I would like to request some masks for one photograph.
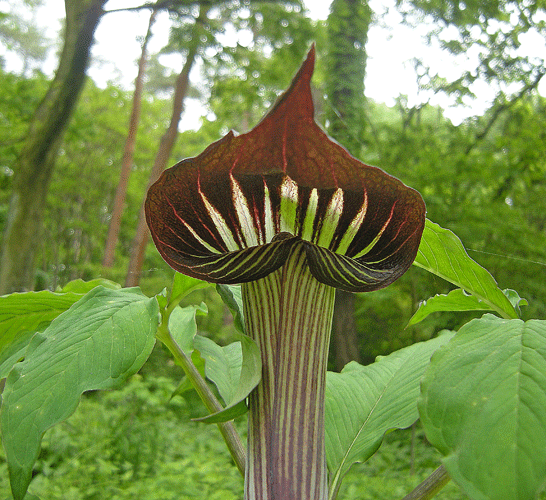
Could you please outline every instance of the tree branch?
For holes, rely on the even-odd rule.
[[[482,131],[476,135],[475,140],[467,148],[465,152],[465,156],[469,154],[480,141],[485,138],[490,130],[496,122],[500,115],[505,111],[509,109],[517,102],[529,92],[537,88],[541,80],[546,73],[546,69],[541,69],[534,80],[526,84],[516,96],[510,100],[499,105],[492,113],[491,117]]]
[[[215,3],[214,1],[185,0],[184,0],[159,0],[156,2],[147,2],[139,6],[130,7],[108,10],[104,14],[122,12],[133,12],[146,9],[155,10],[174,9],[178,7],[188,7],[194,5],[204,6],[207,5],[211,5]]]
[[[206,7],[212,7],[216,5],[221,5],[226,2],[223,0],[159,0],[156,2],[147,2],[139,6],[107,10],[103,13],[107,14],[119,12],[133,12],[147,9],[154,10],[175,10],[179,7],[188,7],[192,5]],[[290,3],[282,0],[254,0],[249,3]]]

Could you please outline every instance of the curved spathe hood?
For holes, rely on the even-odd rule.
[[[314,64],[314,47],[288,89],[261,122],[251,132],[237,136],[231,132],[210,146],[199,156],[184,160],[166,171],[149,190],[145,205],[148,224],[156,247],[170,266],[182,273],[215,283],[241,283],[263,278],[283,265],[293,245],[300,243],[304,245],[310,270],[317,280],[334,287],[352,291],[370,291],[386,286],[403,274],[413,262],[418,249],[425,221],[425,205],[419,193],[377,168],[363,164],[325,134],[315,122],[310,85]]]

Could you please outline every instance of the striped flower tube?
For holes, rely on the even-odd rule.
[[[324,396],[326,367],[335,288],[356,292],[374,291],[392,283],[409,268],[417,252],[425,222],[425,205],[419,193],[377,168],[363,164],[327,136],[315,122],[310,83],[314,67],[315,52],[313,47],[292,83],[261,122],[251,132],[236,136],[232,131],[196,157],[186,159],[166,171],[148,192],[145,212],[155,245],[166,262],[179,272],[214,283],[241,283],[247,332],[258,344],[262,353],[262,380],[249,399],[249,438],[245,479],[245,499],[320,500],[328,498],[324,441]]]

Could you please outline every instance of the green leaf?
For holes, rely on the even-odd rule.
[[[173,339],[186,354],[190,355],[194,348],[194,339],[197,333],[196,313],[207,314],[207,307],[203,302],[201,305],[192,305],[185,307],[175,307],[172,311],[169,317],[169,330]]]
[[[192,362],[198,367],[201,362],[205,363],[205,376],[215,384],[226,405],[223,410],[197,420],[209,423],[216,423],[229,421],[243,414],[247,411],[245,400],[258,383],[261,377],[261,358],[259,349],[256,343],[245,335],[241,334],[241,341],[221,348],[211,340],[197,334],[196,313],[206,313],[206,305],[197,306],[177,307],[173,309],[169,317],[169,330],[173,339],[177,344],[187,355],[191,355]],[[228,287],[226,292],[229,299],[233,301],[232,307],[237,307],[237,287]],[[180,394],[189,389],[189,379],[185,377],[175,394]],[[232,295],[231,288],[235,289]]]
[[[451,341],[434,355],[423,379],[419,410],[428,440],[444,455],[443,461],[452,479],[474,500],[532,500],[546,478],[546,321],[502,320],[490,314],[464,325]]]
[[[98,278],[93,280],[88,281],[84,281],[81,279],[74,280],[66,284],[61,290],[61,292],[72,292],[82,294],[82,295],[90,291],[94,288],[98,286],[102,286],[111,289],[116,290],[121,288],[121,285],[112,281],[102,278]]]
[[[205,362],[205,374],[209,380],[213,381],[226,405],[233,401],[235,390],[240,378],[242,362],[242,350],[240,342],[234,342],[222,347],[209,338],[201,336],[195,337],[194,347],[198,351]]]
[[[68,283],[60,292],[43,291],[37,292],[15,293],[0,297],[0,379],[6,377],[15,363],[23,358],[24,352],[34,333],[45,330],[51,321],[83,297],[85,293],[100,285],[113,289],[119,289],[120,285],[105,279],[98,279],[86,282],[79,279]]]
[[[491,274],[469,257],[460,240],[455,234],[448,230],[443,228],[427,219],[420,246],[414,264],[454,284],[458,287],[475,296],[477,300],[486,304],[504,318],[517,318],[517,312],[504,293],[500,290]]]
[[[446,295],[442,294],[436,295],[425,301],[420,304],[418,309],[407,324],[410,326],[418,323],[432,313],[444,311],[467,311],[478,310],[487,311],[492,309],[489,305],[481,301],[476,296],[469,294],[460,288],[451,291]]]
[[[243,415],[248,411],[248,406],[247,408],[245,401],[240,402],[235,404],[229,405],[221,411],[208,415],[204,417],[192,419],[195,421],[212,424],[216,424],[230,421]]]
[[[522,312],[520,310],[521,306],[526,306],[528,305],[528,301],[524,298],[520,297],[518,293],[516,291],[509,289],[504,289],[503,292],[511,303],[515,309],[518,313]]]
[[[13,496],[17,500],[24,498],[31,476],[33,464],[38,456],[42,436],[47,429],[71,415],[77,406],[81,395],[84,391],[118,387],[125,379],[138,371],[150,354],[154,344],[159,315],[156,299],[144,296],[138,289],[113,290],[98,286],[52,322],[45,332],[36,334],[32,339],[26,351],[25,360],[14,366],[6,381],[0,418],[3,444],[5,448]]]
[[[195,290],[203,288],[210,286],[210,284],[201,280],[176,272],[175,272],[170,298],[172,300],[176,300],[180,301],[182,298]]]
[[[420,380],[433,352],[450,339],[453,334],[447,333],[437,338],[410,346],[383,357],[379,357],[375,363],[367,366],[362,366],[354,362],[349,363],[341,373],[327,372],[325,421],[327,461],[331,479],[331,498],[335,498],[335,494],[344,475],[355,462],[367,460],[378,449],[386,432],[391,429],[408,427],[418,418],[417,407]]]
[[[220,347],[207,337],[195,337],[195,348],[198,349],[205,361],[205,371],[207,378],[214,382],[226,405],[224,410],[197,420],[208,423],[215,423],[228,421],[247,412],[245,400],[261,379],[261,358],[260,351],[256,343],[249,337],[241,334],[241,341],[224,347]]]
[[[438,312],[477,311],[491,311],[492,307],[488,304],[480,300],[475,296],[468,293],[462,289],[455,289],[446,294],[439,294],[421,303],[418,309],[407,324],[410,326],[418,323],[434,312]],[[527,301],[519,296],[514,290],[504,290],[503,292],[514,308],[519,314],[520,306],[527,305]]]
[[[234,319],[234,324],[238,331],[244,334],[245,332],[243,309],[242,294],[240,285],[231,285],[217,284],[216,287],[217,292],[231,312]]]
[[[77,293],[56,293],[48,291],[16,293],[0,297],[0,378],[7,376],[14,363],[22,358],[27,345],[35,332],[45,329],[50,322],[84,296]]]

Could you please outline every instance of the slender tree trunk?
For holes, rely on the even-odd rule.
[[[194,34],[189,45],[185,63],[176,81],[170,125],[161,138],[159,148],[154,163],[146,190],[157,180],[167,165],[178,134],[178,127],[184,107],[184,100],[187,94],[189,85],[189,74],[194,63],[199,45],[199,28],[206,18],[206,10],[202,7],[195,24]],[[149,237],[149,231],[146,223],[143,200],[140,211],[135,235],[131,247],[131,252],[125,286],[138,286],[145,252]]]
[[[33,288],[36,250],[39,247],[43,208],[58,152],[65,128],[69,121],[85,80],[85,73],[88,63],[95,30],[103,13],[103,7],[107,0],[65,0],[66,19],[64,44],[57,71],[47,93],[34,114],[19,157],[14,169],[15,173],[7,223],[3,237],[0,265],[0,295]]]
[[[364,121],[364,80],[366,68],[366,53],[365,48],[372,14],[366,0],[333,0],[328,21],[328,65],[327,88],[328,101],[327,114],[330,123],[329,134],[344,146],[352,154],[358,157],[362,146],[361,133]],[[355,294],[337,290],[332,335],[332,349],[335,361],[336,369],[340,370],[350,360],[361,361],[354,315],[355,303]]]
[[[112,267],[114,263],[115,250],[118,240],[123,210],[127,192],[127,188],[133,161],[138,126],[140,118],[143,84],[147,60],[147,49],[148,43],[151,37],[151,30],[156,18],[157,11],[153,10],[151,14],[147,32],[143,42],[141,54],[138,65],[138,73],[135,82],[135,88],[133,96],[132,107],[128,131],[123,154],[119,183],[117,185],[103,259],[103,266],[108,267]]]
[[[328,100],[330,105],[327,113],[330,123],[329,134],[338,141],[354,155],[358,157],[362,148],[362,128],[364,124],[364,80],[366,72],[366,45],[372,16],[372,12],[366,0],[333,0],[328,21],[328,62],[327,90]]]

